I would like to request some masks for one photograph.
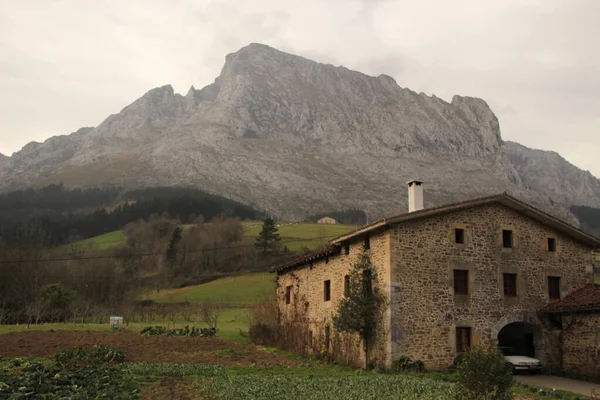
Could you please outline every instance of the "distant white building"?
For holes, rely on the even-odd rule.
[[[338,222],[334,219],[330,217],[323,217],[316,222],[319,224],[338,224]]]

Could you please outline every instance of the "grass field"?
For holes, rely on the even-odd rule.
[[[331,225],[311,223],[280,223],[278,226],[282,244],[295,251],[306,247],[310,249],[323,245],[329,240],[352,230],[356,226],[346,225]],[[102,235],[65,245],[58,248],[62,251],[83,251],[106,250],[117,247],[122,247],[126,245],[126,238],[122,231],[114,231]],[[257,236],[262,226],[262,222],[243,222],[244,232],[244,236],[248,239],[252,240]],[[184,228],[189,228],[189,225],[185,225]]]
[[[274,275],[265,273],[263,274],[252,274],[223,278],[203,284],[176,289],[163,290],[158,293],[153,292],[145,298],[161,303],[202,302],[210,302],[234,304],[249,304],[259,302],[269,298],[274,292]]]

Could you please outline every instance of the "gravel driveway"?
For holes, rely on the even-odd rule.
[[[572,392],[578,394],[590,396],[593,389],[600,395],[600,384],[554,376],[538,375],[518,375],[514,378],[519,382],[526,384],[542,387]]]

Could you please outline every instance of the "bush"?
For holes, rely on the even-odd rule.
[[[464,400],[508,400],[512,399],[511,387],[513,383],[512,366],[506,362],[502,353],[495,347],[486,348],[480,347],[473,347],[464,355],[458,366],[458,382],[456,386],[456,393],[457,399]]]
[[[193,337],[212,337],[216,336],[216,328],[202,328],[190,327],[186,325],[184,328],[173,329],[169,329],[163,326],[148,326],[143,328],[140,332],[142,336],[170,336]]]
[[[123,362],[125,359],[125,355],[123,351],[117,348],[112,348],[102,345],[98,345],[91,348],[82,346],[72,349],[64,350],[57,353],[53,356],[53,360],[58,367],[65,369],[74,370],[106,365],[107,366],[117,363]]]
[[[409,356],[403,356],[398,359],[392,362],[392,372],[404,372],[406,371],[411,372],[424,372],[425,370],[424,362],[420,360],[413,361]]]

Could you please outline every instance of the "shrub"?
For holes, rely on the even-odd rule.
[[[193,337],[212,337],[216,336],[216,328],[202,328],[190,327],[186,325],[184,328],[173,329],[169,329],[163,326],[148,326],[143,328],[140,332],[142,336],[170,336]]]
[[[506,362],[501,352],[495,347],[484,348],[482,347],[473,347],[464,355],[458,366],[458,382],[456,386],[456,393],[457,399],[463,400],[508,400],[512,399],[511,387],[513,383],[512,366]]]
[[[87,368],[106,365],[107,366],[117,363],[123,362],[125,359],[125,355],[123,351],[117,348],[112,348],[102,345],[98,345],[90,348],[81,346],[73,349],[64,350],[57,353],[53,356],[53,360],[58,367],[71,370]]]
[[[424,372],[425,370],[424,362],[420,360],[413,360],[407,356],[403,356],[398,359],[392,362],[392,372],[402,372],[406,371],[411,372]]]

